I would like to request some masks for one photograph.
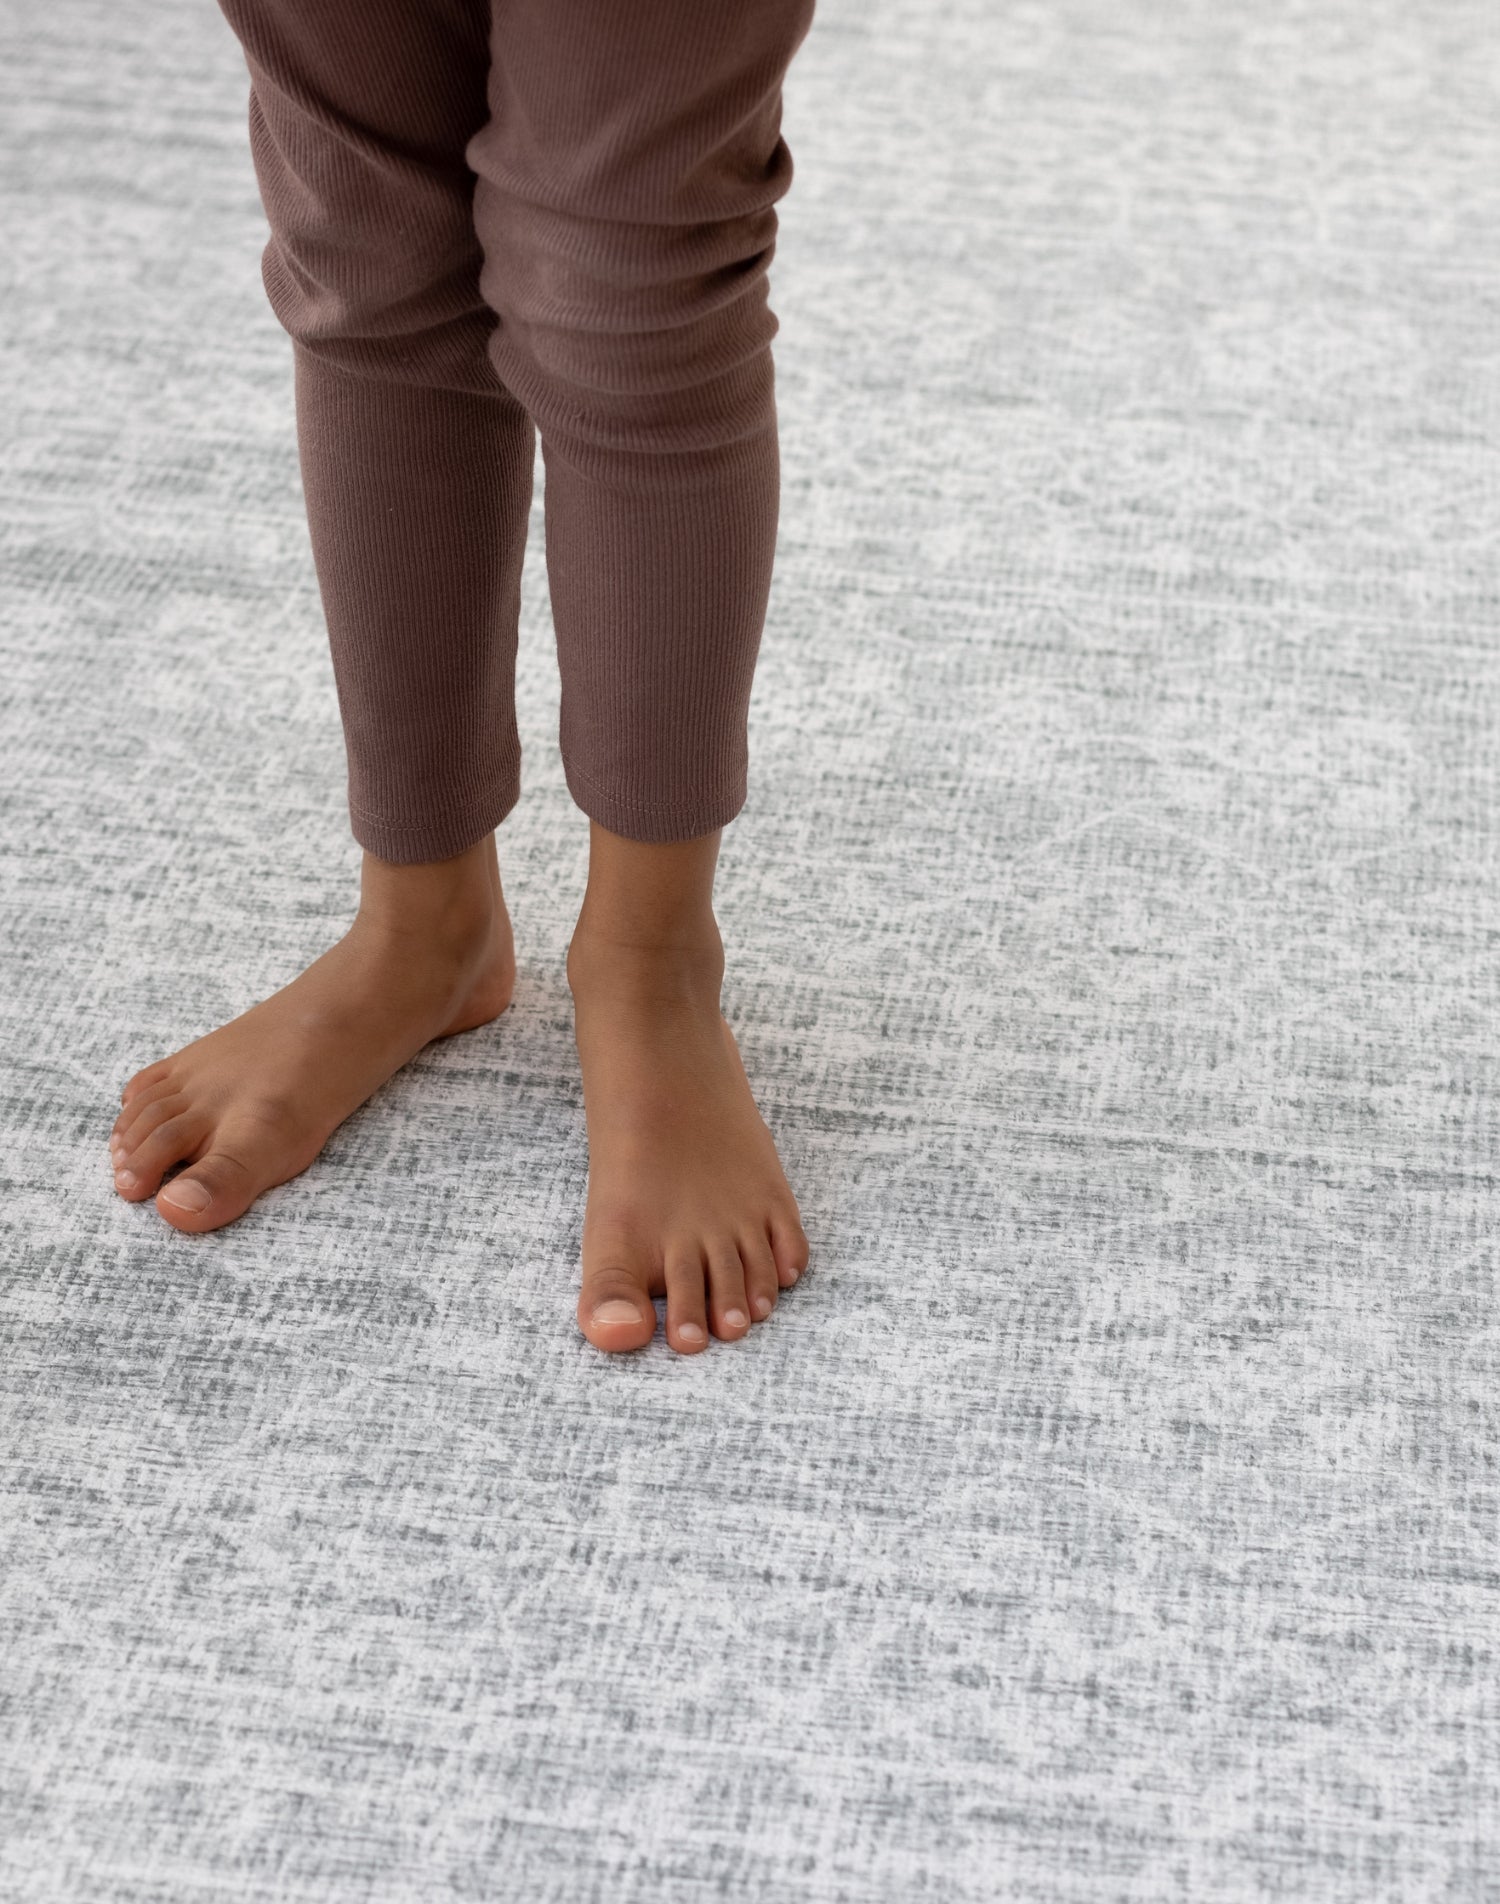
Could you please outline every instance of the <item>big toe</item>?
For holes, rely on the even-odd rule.
[[[156,1197],[156,1209],[168,1223],[182,1231],[196,1233],[218,1228],[236,1219],[250,1206],[261,1187],[247,1165],[225,1152],[211,1152],[162,1186]]]
[[[649,1272],[613,1255],[600,1268],[586,1269],[577,1314],[583,1333],[594,1346],[609,1352],[625,1352],[644,1346],[655,1334],[656,1315],[649,1293]]]

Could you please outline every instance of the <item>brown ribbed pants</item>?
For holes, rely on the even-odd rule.
[[[767,274],[793,160],[780,134],[782,77],[811,24],[814,0],[219,0],[250,66],[250,145],[270,228],[262,269],[273,311],[292,339],[300,464],[347,748],[352,833],[371,854],[400,863],[459,854],[503,821],[521,793],[513,673],[536,432],[544,455],[546,558],[561,677],[560,750],[571,796],[605,829],[648,843],[693,838],[731,821],[747,797],[747,712],[770,586],[779,509],[779,459]]]

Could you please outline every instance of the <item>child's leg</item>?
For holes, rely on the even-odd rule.
[[[466,142],[486,117],[488,0],[220,0],[250,66],[250,143],[271,230],[262,269],[272,307],[293,340],[298,439],[311,537],[323,598],[347,751],[351,829],[361,845],[387,862],[436,861],[462,852],[497,827],[520,795],[520,752],[513,701],[520,589],[533,478],[535,427],[487,357],[494,315],[483,299]]]
[[[573,798],[598,825],[639,842],[668,842],[703,835],[731,821],[746,799],[746,718],[772,574],[779,504],[779,456],[767,276],[793,161],[780,132],[782,76],[810,26],[814,0],[762,0],[729,6],[689,0],[495,0],[487,122],[467,148],[477,178],[473,216],[486,255],[480,285],[500,320],[487,344],[498,373],[537,423],[545,462],[547,562],[562,679],[561,750]]]
[[[131,1078],[112,1140],[121,1195],[155,1206],[177,1228],[202,1232],[233,1220],[266,1188],[306,1168],[337,1124],[430,1039],[491,1019],[509,1002],[515,966],[492,834],[519,790],[512,676],[520,573],[531,493],[534,428],[485,355],[494,318],[482,299],[465,144],[486,117],[487,0],[222,0],[251,68],[251,146],[271,228],[263,269],[273,308],[294,339],[298,431],[313,547],[324,597],[348,752],[351,824],[365,851],[359,912],[349,933],[292,983],[242,1016]],[[162,1189],[163,1174],[181,1161],[189,1166]]]
[[[589,888],[569,955],[589,1128],[590,1177],[579,1322],[600,1348],[631,1349],[652,1335],[651,1291],[668,1293],[668,1341],[686,1351],[706,1345],[705,1320],[719,1336],[742,1336],[808,1260],[798,1211],[718,1006],[724,955],[710,901],[720,831],[746,799],[746,717],[776,548],[779,466],[767,274],[792,160],[780,133],[782,76],[811,24],[812,0],[765,0],[731,8],[684,0],[504,0],[493,9],[489,120],[469,145],[485,295],[500,317],[488,348],[501,377],[537,421],[545,459],[548,568],[562,677],[561,746],[570,789],[592,822]]]

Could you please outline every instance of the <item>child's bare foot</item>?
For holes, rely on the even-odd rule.
[[[603,1350],[638,1349],[655,1334],[652,1295],[666,1293],[668,1344],[683,1354],[706,1348],[709,1333],[733,1341],[771,1313],[780,1290],[792,1286],[808,1263],[808,1243],[771,1135],[755,1104],[732,1032],[719,1010],[724,951],[712,914],[664,919],[664,939],[655,943],[632,927],[628,909],[649,894],[652,853],[658,867],[703,842],[658,849],[624,841],[603,849],[595,827],[589,892],[567,956],[589,1131],[589,1184],[583,1232],[583,1285],[576,1315],[587,1338]],[[621,909],[613,905],[610,872],[599,872],[603,852],[620,857],[631,897]]]
[[[515,975],[513,942],[491,835],[467,853],[446,861],[397,866],[365,854],[360,910],[348,933],[295,980],[229,1023],[140,1071],[126,1084],[110,1144],[119,1194],[134,1202],[156,1195],[156,1209],[175,1229],[209,1231],[239,1218],[261,1192],[307,1169],[336,1127],[430,1040],[471,1028],[498,1016],[510,1001]],[[163,1174],[183,1160],[190,1166],[163,1186]]]

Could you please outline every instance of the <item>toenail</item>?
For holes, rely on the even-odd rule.
[[[745,1326],[747,1319],[743,1311],[737,1308],[731,1308],[725,1312],[724,1320],[727,1326],[734,1328]]]
[[[207,1208],[212,1199],[212,1193],[201,1182],[191,1179],[181,1179],[166,1185],[158,1195],[167,1202],[190,1212],[200,1212]]]
[[[755,1299],[754,1306],[757,1316],[762,1319],[770,1313],[772,1305],[769,1299],[763,1295]]]
[[[682,1341],[695,1344],[700,1343],[705,1339],[705,1333],[702,1327],[690,1322],[679,1325],[676,1332]]]
[[[593,1320],[596,1324],[617,1325],[638,1323],[641,1319],[640,1311],[626,1299],[610,1299],[600,1304],[593,1313]]]
[[[121,1168],[115,1172],[116,1183],[125,1189],[132,1189],[137,1186],[138,1178],[131,1170]]]

